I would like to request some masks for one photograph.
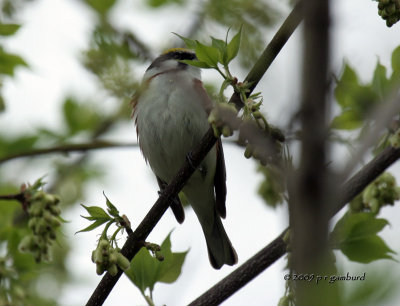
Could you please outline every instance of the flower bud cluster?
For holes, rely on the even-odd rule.
[[[38,262],[51,260],[50,248],[56,239],[56,230],[60,227],[61,223],[60,215],[61,211],[59,205],[60,200],[57,196],[40,191],[36,191],[29,199],[27,211],[29,215],[28,227],[31,229],[32,233],[22,239],[19,245],[20,252],[25,252],[32,253],[36,261]]]
[[[395,201],[400,199],[400,187],[397,186],[395,178],[389,173],[385,172],[373,182],[365,188],[361,196],[356,197],[355,199],[350,202],[350,207],[352,211],[358,212],[367,209],[374,213],[379,213],[381,207],[387,205],[394,205]]]
[[[123,270],[127,270],[130,266],[130,262],[125,256],[121,254],[119,248],[113,248],[108,239],[101,239],[98,244],[97,248],[92,252],[92,262],[96,264],[96,273],[101,276],[106,270],[114,277],[118,272],[118,267]]]
[[[245,145],[245,149],[244,156],[248,159],[252,157],[260,161],[261,164],[265,166],[269,163],[273,162],[280,157],[282,147],[279,141],[273,140],[270,134],[270,129],[264,130],[259,129],[255,122],[251,119],[245,119],[239,129],[239,141]]]
[[[225,103],[221,103],[212,110],[209,116],[208,121],[213,126],[215,136],[218,137],[221,135],[228,137],[232,135],[234,130],[238,129],[241,120],[237,116],[237,110],[234,105]]]
[[[400,0],[377,0],[378,2],[378,13],[382,18],[382,19],[386,20],[386,24],[389,28],[400,20]]]

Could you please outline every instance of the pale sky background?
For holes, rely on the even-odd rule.
[[[37,0],[20,12],[19,17],[24,26],[15,37],[4,42],[8,51],[20,54],[30,65],[30,69],[18,69],[15,79],[4,81],[4,94],[7,102],[7,110],[0,118],[0,128],[17,133],[33,130],[39,126],[61,128],[61,120],[59,110],[64,97],[71,93],[83,100],[98,101],[99,108],[112,108],[112,98],[103,102],[104,92],[100,91],[95,78],[82,67],[78,60],[80,54],[86,47],[92,28],[94,15],[78,0]],[[228,179],[227,217],[224,225],[239,256],[239,265],[275,238],[288,225],[285,207],[274,210],[268,208],[256,194],[261,176],[255,172],[256,163],[244,158],[242,149],[229,144],[224,145]],[[388,29],[377,14],[376,2],[361,0],[333,0],[332,68],[335,73],[340,73],[344,59],[354,66],[363,80],[369,81],[378,58],[385,66],[390,67],[390,55],[394,48],[400,45],[400,24]],[[188,209],[184,225],[178,225],[170,212],[166,213],[149,237],[149,241],[160,243],[173,228],[172,240],[173,250],[178,251],[190,250],[183,268],[183,272],[177,282],[171,285],[160,284],[155,286],[154,298],[157,305],[183,305],[188,303],[237,267],[225,267],[218,271],[213,269],[208,262],[205,241],[198,222],[193,212]],[[85,205],[104,205],[103,190],[120,211],[128,215],[134,228],[140,222],[157,198],[157,185],[138,149],[101,150],[93,154],[96,162],[106,165],[107,175],[102,183],[91,184],[87,191]],[[264,109],[271,123],[283,126],[295,109],[299,94],[298,83],[300,74],[301,32],[298,28],[261,82],[257,90],[264,93]],[[124,28],[131,27],[138,36],[148,44],[157,46],[161,51],[173,37],[172,32],[180,33],[191,16],[190,11],[199,3],[193,0],[188,10],[182,9],[178,17],[175,9],[169,8],[151,11],[138,1],[123,0],[112,12],[115,24]],[[95,273],[95,266],[89,259],[96,240],[94,232],[74,235],[76,231],[88,225],[87,221],[78,216],[85,213],[78,205],[62,217],[69,220],[65,234],[73,243],[73,249],[68,261],[74,279],[64,290],[59,298],[60,305],[68,306],[85,304],[100,279]],[[285,261],[281,259],[257,278],[226,301],[223,305],[276,305],[284,290]],[[127,277],[122,277],[104,305],[146,305],[137,288],[132,286]],[[382,217],[390,219],[391,227],[384,230],[383,236],[392,248],[399,252],[400,246],[398,239],[400,232],[399,206],[383,209]],[[18,177],[24,172],[23,180],[32,182],[39,177],[52,171],[39,166],[34,170],[26,172],[19,161],[13,161],[4,166]],[[134,123],[128,128],[122,128],[113,134],[113,140],[136,141]],[[363,265],[351,264],[340,256],[344,271],[354,274],[365,269]],[[375,267],[393,267],[393,262],[380,261],[369,265]],[[203,73],[204,79],[220,81],[214,73],[208,71]],[[236,73],[241,80],[246,74],[241,71]],[[347,156],[343,153],[337,161],[346,160]],[[146,67],[132,67],[143,73]],[[43,292],[51,292],[51,287],[45,287]],[[398,173],[398,164],[391,171]],[[283,12],[282,20],[288,15]],[[266,42],[273,36],[268,35]]]

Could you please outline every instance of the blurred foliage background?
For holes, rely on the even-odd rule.
[[[86,49],[81,50],[80,62],[98,81],[99,91],[113,103],[108,109],[99,108],[95,101],[81,101],[72,93],[65,97],[61,110],[62,128],[56,129],[40,126],[34,129],[16,133],[8,130],[0,130],[0,194],[5,195],[18,193],[21,185],[26,179],[23,172],[10,175],[2,164],[6,165],[8,159],[41,148],[67,145],[73,143],[89,143],[106,138],[111,138],[116,129],[122,125],[131,125],[130,99],[140,83],[141,76],[136,74],[134,67],[148,64],[162,49],[173,46],[170,40],[160,42],[160,46],[151,46],[145,41],[141,41],[132,29],[116,27],[110,13],[118,4],[119,0],[80,0],[95,15],[93,29]],[[18,251],[18,244],[29,230],[26,226],[27,218],[19,202],[0,201],[0,305],[55,305],[62,286],[69,278],[65,263],[69,248],[70,238],[60,234],[58,243],[54,248],[54,262],[37,264],[30,254],[23,254]],[[241,54],[241,66],[248,68],[262,48],[265,41],[263,37],[268,29],[278,18],[278,11],[265,1],[203,1],[194,5],[185,0],[143,0],[144,9],[158,10],[170,6],[174,8],[191,7],[187,11],[190,20],[179,33],[197,39],[204,39],[217,29],[223,32],[229,27],[236,30],[243,24],[246,30],[244,45],[251,45],[251,48],[243,48]],[[46,191],[60,196],[63,212],[85,200],[85,189],[92,181],[99,181],[105,175],[105,171],[100,164],[93,162],[90,151],[71,156],[61,150],[59,156],[48,158],[41,158],[38,163],[34,157],[24,158],[19,161],[26,170],[39,167],[47,182]],[[19,14],[24,8],[38,0],[3,0],[0,5],[0,112],[7,112],[7,105],[14,102],[4,100],[1,90],[4,81],[13,79],[15,69],[30,69],[29,64],[20,55],[11,53],[3,46],[3,42],[12,38],[24,24],[19,22],[20,18]],[[48,286],[55,290],[43,290]],[[180,44],[177,39],[173,44]]]
[[[46,175],[46,191],[60,196],[63,213],[85,201],[87,188],[94,182],[101,182],[107,175],[107,171],[100,163],[95,161],[90,149],[77,154],[69,154],[68,145],[79,143],[94,144],[111,139],[120,139],[117,132],[125,125],[132,129],[130,101],[141,81],[138,67],[146,67],[157,54],[170,47],[181,46],[182,42],[172,34],[156,44],[141,39],[134,28],[121,26],[112,11],[124,0],[76,0],[93,16],[90,35],[78,57],[82,66],[94,79],[98,87],[98,96],[92,100],[83,100],[74,92],[67,93],[57,115],[61,122],[57,128],[39,125],[32,129],[17,132],[6,129],[0,130],[0,195],[18,194],[21,184],[27,183],[24,174],[33,171]],[[189,38],[208,41],[210,35],[223,38],[229,27],[234,34],[243,24],[242,46],[239,53],[238,70],[246,74],[273,33],[272,29],[283,19],[283,8],[293,5],[289,1],[241,0],[198,1],[180,0],[147,0],[141,2],[140,9],[156,14],[165,9],[181,14],[182,27],[178,29],[168,29],[168,33],[175,32]],[[23,254],[18,251],[18,244],[28,232],[26,215],[19,202],[0,200],[0,305],[55,305],[63,286],[72,281],[66,263],[71,241],[62,231],[54,248],[54,260],[49,263],[36,263],[30,254]],[[353,141],[358,139],[372,127],[373,123],[365,121],[366,116],[376,103],[383,103],[384,97],[398,79],[400,51],[393,55],[392,74],[387,78],[386,68],[378,62],[372,79],[369,83],[362,82],[350,64],[346,64],[341,76],[337,78],[335,94],[338,111],[332,122],[332,140],[350,147]],[[6,101],[2,94],[3,83],[14,80],[16,69],[32,69],[29,62],[19,55],[7,50],[5,41],[13,39],[20,28],[24,26],[19,14],[28,6],[41,0],[2,0],[0,6],[0,117],[14,101]],[[270,165],[258,168],[263,180],[259,187],[259,194],[267,205],[274,207],[286,202],[285,178],[277,169]],[[30,157],[19,158],[19,169],[25,169],[17,173],[7,166],[12,158],[25,155],[38,149],[57,147],[60,154],[46,155],[42,158]],[[388,139],[398,128],[396,119],[387,124],[387,128],[381,136],[382,141],[376,149],[375,154],[388,145]],[[355,300],[364,305],[360,297],[369,294],[356,286],[348,295],[348,306]],[[293,124],[286,128],[289,144],[295,144],[299,132]],[[205,84],[211,95],[217,91],[218,84]],[[369,283],[368,288],[380,286],[378,278]],[[108,103],[106,107],[96,102],[99,96]],[[394,282],[389,282],[391,286],[388,291],[393,292]],[[386,292],[381,291],[380,301]],[[373,305],[373,299],[366,299]]]

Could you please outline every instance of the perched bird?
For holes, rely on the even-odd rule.
[[[180,47],[168,50],[153,61],[146,71],[143,78],[143,87],[133,100],[133,116],[135,120],[140,147],[145,158],[148,162],[157,178],[160,188],[163,189],[174,177],[188,155],[198,144],[209,128],[208,115],[214,105],[206,92],[201,81],[200,69],[181,62],[179,60],[196,60],[196,54]],[[191,205],[199,220],[205,236],[210,261],[212,266],[218,270],[224,264],[232,265],[237,263],[237,256],[221,222],[221,217],[225,219],[226,213],[225,203],[226,197],[226,175],[225,164],[221,140],[216,143],[186,184],[182,190]],[[178,222],[182,223],[184,219],[184,211],[177,196],[170,205]]]

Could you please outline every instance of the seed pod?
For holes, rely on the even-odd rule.
[[[222,133],[224,137],[228,137],[232,135],[233,134],[230,128],[228,127],[230,126],[225,125],[224,127],[223,125]]]
[[[58,216],[61,214],[61,210],[59,206],[57,205],[51,205],[49,208],[50,211],[53,215]]]
[[[109,263],[114,264],[118,263],[117,262],[117,254],[115,252],[111,252],[113,253],[110,253],[109,260],[108,258]]]
[[[34,201],[39,200],[40,202],[44,199],[45,195],[46,194],[42,191],[37,191],[37,193],[36,191],[32,197],[33,202]]]
[[[29,235],[23,238],[19,244],[19,250],[24,253],[29,251],[31,248],[33,241],[32,237],[33,236]]]
[[[369,204],[370,208],[372,213],[376,214],[379,213],[380,208],[380,204],[378,200],[376,199],[372,199]]]
[[[246,147],[244,154],[245,158],[249,159],[250,158],[252,157],[253,153],[253,148],[249,143]]]
[[[102,239],[99,243],[99,248],[103,249],[107,249],[109,246],[109,241],[105,239]]]
[[[103,274],[105,270],[103,266],[104,265],[98,264],[96,266],[96,272],[98,275],[102,275]]]
[[[396,8],[394,3],[392,4],[391,4],[385,7],[385,12],[386,10],[387,15],[391,16],[392,15],[396,12]]]
[[[252,113],[255,119],[260,119],[262,116],[260,111],[256,111]]]
[[[120,253],[117,253],[117,263],[119,267],[123,270],[125,270],[129,268],[130,266],[130,262],[125,256]]]
[[[118,271],[117,265],[115,264],[111,264],[107,269],[108,272],[113,276],[117,275]]]
[[[51,226],[56,228],[61,226],[61,221],[57,218],[53,216],[51,220]]]

